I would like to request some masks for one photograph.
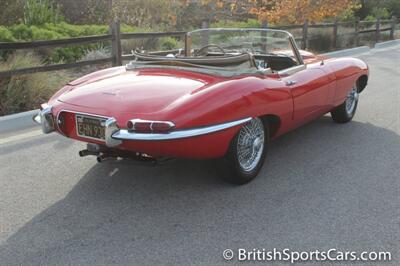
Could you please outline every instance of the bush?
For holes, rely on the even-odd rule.
[[[54,93],[69,80],[69,76],[64,72],[40,73],[14,76],[10,78],[4,78],[0,80],[0,115],[9,114],[38,108],[40,104],[47,101]],[[10,70],[25,67],[41,65],[40,57],[31,53],[17,52],[10,56],[9,57],[6,62],[0,63],[0,71]]]
[[[179,48],[179,43],[176,38],[168,37],[166,37],[159,40],[159,45],[161,50],[170,50],[174,49]]]
[[[101,59],[110,57],[111,55],[110,49],[107,48],[109,47],[103,47],[105,46],[97,45],[99,46],[95,49],[91,50],[87,50],[86,49],[85,54],[81,59],[82,61],[91,60]],[[81,73],[82,72],[88,73],[96,71],[100,69],[109,65],[109,63],[106,63],[101,65],[98,64],[85,66],[79,69]]]
[[[56,23],[60,22],[63,18],[62,19],[61,12],[59,6],[55,6],[48,0],[26,0],[24,7],[24,21],[26,25],[41,25],[47,23]]]
[[[40,26],[20,24],[11,26],[7,28],[0,25],[0,41],[6,42],[15,41],[51,40],[84,36],[99,35],[108,34],[109,30],[109,25],[74,25],[63,22],[55,24],[51,23],[46,23]],[[110,45],[108,41],[103,43],[79,45],[75,45],[66,47],[50,49],[39,49],[39,54],[44,58],[44,62],[47,63],[73,62],[78,60],[84,56],[87,50],[95,50],[100,45],[103,47]],[[123,24],[121,27],[121,32],[147,32],[151,29],[145,28],[138,28]],[[174,45],[173,41],[169,40],[165,45],[170,46]],[[144,45],[147,41],[146,39],[143,43]]]
[[[0,26],[0,41],[7,42],[12,42],[16,41],[16,40],[13,35],[12,32],[5,27],[4,26]]]
[[[245,21],[221,21],[213,23],[211,25],[212,28],[259,28],[261,27],[261,23],[258,20],[254,19],[249,19]]]

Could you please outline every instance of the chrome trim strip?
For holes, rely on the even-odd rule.
[[[169,133],[139,133],[131,132],[125,129],[117,130],[112,136],[113,139],[124,140],[152,141],[170,140],[186,138],[198,136],[220,131],[249,122],[253,118],[250,117],[246,118],[221,124],[220,124],[198,128],[181,130],[172,131]]]

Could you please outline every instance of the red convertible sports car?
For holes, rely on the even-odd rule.
[[[187,34],[184,48],[175,51],[159,52],[134,52],[135,60],[124,66],[110,68],[92,73],[67,84],[52,97],[47,104],[43,104],[40,113],[33,118],[41,124],[44,133],[55,131],[67,137],[88,143],[87,149],[80,151],[80,156],[95,155],[99,161],[110,157],[132,158],[144,161],[157,161],[169,158],[196,158],[200,159],[221,158],[221,167],[225,172],[223,176],[233,183],[243,184],[253,179],[261,169],[267,152],[269,141],[287,132],[329,112],[334,122],[341,123],[349,122],[355,114],[360,93],[366,88],[368,77],[368,66],[363,61],[353,58],[330,59],[299,50],[292,35],[285,31],[266,29],[205,29],[191,32]]]

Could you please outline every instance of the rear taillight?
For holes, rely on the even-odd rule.
[[[135,122],[131,128],[129,129],[137,132],[148,133],[152,132],[151,127],[151,123],[149,122]]]
[[[60,112],[60,113],[57,118],[57,123],[58,127],[65,136],[67,134],[66,129],[66,123],[65,116],[65,112]]]
[[[172,122],[168,121],[153,121],[149,120],[133,119],[134,120],[130,120],[127,122],[127,126],[128,130],[133,131],[140,133],[168,133],[175,126]]]
[[[174,125],[170,122],[153,122],[151,125],[152,130],[153,132],[164,133],[170,131],[170,129],[172,129]]]

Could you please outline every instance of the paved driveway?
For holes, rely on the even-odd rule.
[[[237,187],[220,182],[210,162],[182,161],[158,167],[137,166],[127,161],[97,163],[93,157],[79,158],[77,152],[85,146],[54,134],[44,136],[37,133],[38,128],[30,128],[28,132],[18,132],[17,136],[0,136],[0,230],[0,265],[26,264],[43,265],[68,264],[73,265],[138,264],[142,265],[171,264],[227,264],[222,257],[222,251],[227,248],[289,249],[301,251],[330,249],[362,251],[391,251],[393,260],[391,264],[400,265],[400,233],[400,46],[359,55],[370,64],[371,76],[367,89],[362,93],[354,122],[343,125],[334,124],[328,115],[273,142],[267,161],[259,177],[248,185]]]

